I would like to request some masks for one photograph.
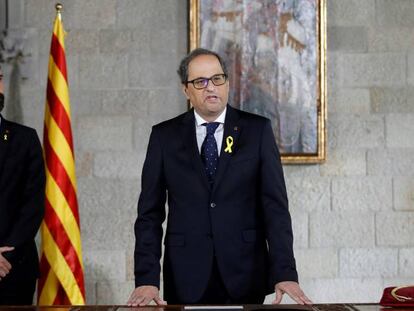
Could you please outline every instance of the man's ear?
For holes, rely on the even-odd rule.
[[[184,84],[182,84],[182,90],[187,99],[189,99],[188,90],[186,85]]]

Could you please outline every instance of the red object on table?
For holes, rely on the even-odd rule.
[[[408,286],[390,287],[385,288],[380,303],[381,306],[396,307],[414,307],[414,285],[406,285]]]

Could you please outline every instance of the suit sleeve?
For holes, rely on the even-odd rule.
[[[283,172],[280,156],[269,120],[267,120],[262,132],[261,147],[261,196],[264,213],[267,240],[269,248],[270,260],[270,279],[273,285],[282,281],[298,281],[298,277],[296,267],[293,251],[293,237],[290,213],[288,209],[288,202]]]
[[[26,248],[27,244],[33,241],[38,230],[44,215],[45,197],[45,171],[41,145],[36,133],[34,130],[30,130],[28,137],[28,147],[26,155],[21,161],[26,165],[25,174],[22,178],[23,182],[23,187],[20,192],[21,196],[18,206],[18,214],[15,222],[12,227],[11,231],[4,243],[4,245],[16,247],[14,251],[9,252],[2,254],[12,263],[22,255]]]
[[[142,173],[141,188],[141,192],[138,203],[138,216],[135,225],[135,235],[136,241],[135,245],[134,260],[135,286],[147,285],[160,286],[160,266],[162,235],[163,235],[162,224],[165,219],[166,214],[165,210],[166,192],[166,187],[163,168],[163,159],[162,150],[157,131],[153,128],[150,138]]]

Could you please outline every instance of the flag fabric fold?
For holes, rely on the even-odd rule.
[[[54,23],[49,60],[47,88],[46,96],[43,146],[46,168],[46,196],[45,217],[41,227],[42,247],[40,265],[41,275],[38,286],[38,305],[85,305],[85,295],[80,230],[79,214],[78,210],[74,152],[71,125],[71,118],[65,52],[64,38],[65,34],[59,9]]]

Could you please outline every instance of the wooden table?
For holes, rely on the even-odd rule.
[[[386,308],[382,307],[377,304],[352,304],[344,303],[342,304],[316,304],[312,306],[288,305],[245,305],[240,308],[233,308],[229,305],[222,308],[217,308],[220,306],[202,306],[204,309],[191,309],[187,308],[194,306],[171,305],[164,307],[153,306],[141,307],[130,307],[118,305],[107,305],[103,306],[99,305],[77,306],[0,306],[0,311],[271,311],[269,310],[281,311],[286,310],[291,311],[298,310],[321,311],[329,310],[332,311],[378,311],[382,310],[393,311],[414,311],[414,308]]]

